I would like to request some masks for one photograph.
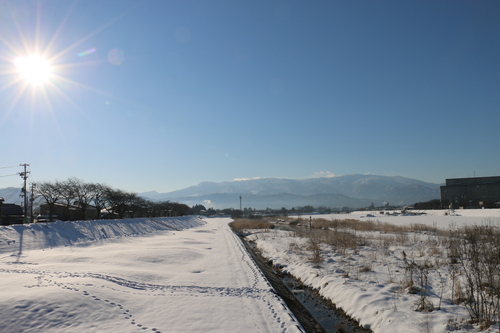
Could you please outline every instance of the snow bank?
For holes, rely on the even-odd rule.
[[[207,223],[195,216],[185,216],[187,217],[163,218],[143,218],[112,220],[103,220],[83,221],[42,223],[5,226],[0,227],[0,254],[15,251],[21,252],[27,250],[42,249],[62,246],[79,245],[83,245],[93,242],[122,237],[152,234],[157,232],[164,231],[181,230],[198,226]]]

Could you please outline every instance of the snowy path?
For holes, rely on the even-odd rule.
[[[19,251],[20,246],[13,246],[10,253],[4,250],[0,256],[0,285],[2,317],[0,324],[0,332],[224,332],[302,332],[295,318],[281,300],[272,291],[270,286],[245,250],[239,239],[232,233],[227,224],[229,219],[207,219],[204,225],[179,231],[162,231],[151,236],[135,237],[120,237],[84,246],[69,246]],[[22,247],[30,248],[29,242]]]

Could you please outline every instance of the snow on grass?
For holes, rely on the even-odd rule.
[[[239,239],[228,228],[229,219],[200,219],[196,217],[65,222],[0,227],[0,306],[2,313],[0,320],[0,332],[302,332],[293,315],[277,296],[245,250]]]
[[[417,223],[425,224],[430,226],[435,225],[440,228],[447,228],[451,223],[457,226],[472,225],[476,225],[491,222],[495,223],[500,222],[500,209],[468,209],[464,210],[458,209],[456,210],[430,210],[422,211],[425,215],[414,216],[401,214],[397,215],[390,215],[396,213],[401,213],[401,211],[357,211],[347,214],[308,215],[304,213],[303,217],[309,218],[310,215],[313,219],[317,218],[334,219],[345,219],[374,220],[382,222],[386,222],[398,225],[409,225]],[[421,211],[414,211],[417,213]]]
[[[312,215],[313,220],[322,218],[327,220],[342,219],[356,219],[381,225],[385,222],[407,228],[393,231],[387,226],[386,231],[354,231],[355,236],[362,245],[354,249],[346,249],[317,240],[322,230],[313,230],[312,235],[307,235],[307,231],[297,232],[278,230],[265,231],[251,234],[247,239],[255,242],[265,257],[271,259],[273,263],[302,281],[307,285],[319,290],[320,294],[331,300],[364,326],[376,332],[468,332],[479,331],[479,328],[468,323],[470,316],[463,303],[452,302],[452,290],[456,295],[457,283],[452,287],[453,274],[450,269],[447,244],[444,230],[469,225],[488,225],[498,227],[500,219],[500,210],[464,210],[445,215],[449,211],[428,211],[426,215],[414,216],[388,215],[377,212],[354,212],[350,214]],[[410,287],[409,266],[413,267],[413,280],[415,288],[421,287],[417,267],[424,269],[429,264],[428,274],[427,293],[413,293]],[[319,246],[320,263],[316,259],[313,243]],[[498,331],[498,323],[487,328],[488,332]],[[309,216],[305,214],[303,224],[307,226],[309,222]],[[420,304],[425,304],[424,311],[416,311]],[[330,237],[334,237],[335,232],[342,232],[330,230]],[[419,226],[428,226],[419,230]],[[422,295],[426,296],[422,303]]]

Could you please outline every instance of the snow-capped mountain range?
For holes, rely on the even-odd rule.
[[[250,207],[259,209],[303,206],[307,205],[333,207],[348,207],[357,208],[367,206],[371,204],[380,205],[386,202],[392,205],[410,205],[417,202],[426,201],[440,197],[440,185],[398,176],[385,176],[355,174],[349,175],[322,178],[294,179],[263,178],[257,179],[217,182],[204,182],[181,190],[164,193],[153,191],[139,194],[144,197],[155,200],[167,200],[183,202],[190,205],[203,204],[218,208],[239,208],[239,196],[242,195],[243,207]]]

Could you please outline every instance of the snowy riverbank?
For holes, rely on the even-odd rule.
[[[0,332],[262,332],[303,332],[294,316],[274,292],[244,248],[240,240],[229,230],[228,219],[199,219],[195,217],[178,218],[75,222],[0,227],[0,306],[2,313],[0,324]]]
[[[383,224],[385,222],[410,229],[392,229],[388,227],[383,231],[367,231],[360,229],[351,232],[363,244],[355,250],[349,249],[340,250],[336,246],[323,243],[319,245],[318,257],[314,258],[313,245],[307,234],[276,230],[254,233],[246,238],[255,243],[264,256],[287,272],[319,291],[321,295],[331,300],[366,327],[376,332],[432,332],[436,333],[455,332],[474,332],[479,331],[478,327],[468,324],[469,314],[463,303],[452,302],[453,292],[457,292],[457,280],[464,277],[451,271],[446,234],[432,231],[434,228],[443,229],[480,225],[500,226],[500,210],[457,210],[451,215],[446,211],[427,211],[425,215],[413,216],[381,214],[377,211],[371,212],[355,212],[348,214],[311,215],[313,221],[322,218],[329,222],[338,219],[353,219]],[[416,265],[428,265],[426,304],[433,307],[432,311],[416,311],[417,305],[422,299],[420,293],[412,294],[408,288],[408,265],[404,260],[405,253],[408,260]],[[489,332],[498,331],[498,323],[485,330]],[[309,215],[303,215],[306,226],[309,221]],[[331,232],[330,237],[334,237],[341,229]],[[414,278],[417,285],[418,272],[416,268]],[[462,293],[466,283],[462,279]],[[410,226],[415,226],[413,232]]]

